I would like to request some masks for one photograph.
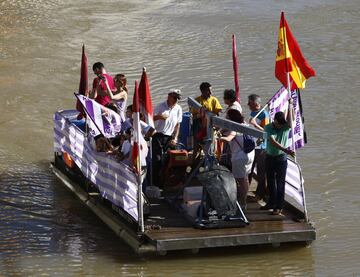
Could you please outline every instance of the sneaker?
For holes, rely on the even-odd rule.
[[[257,202],[263,201],[262,200],[262,198],[260,196],[256,195],[254,197],[254,201]]]
[[[268,204],[264,205],[266,206],[262,206],[261,205],[260,210],[270,210],[274,208],[272,205]]]
[[[282,214],[282,210],[280,209],[274,209],[274,211],[270,214],[272,215],[285,216]]]

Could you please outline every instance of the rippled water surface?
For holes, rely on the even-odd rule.
[[[200,275],[247,276],[359,276],[360,230],[359,216],[360,138],[358,114],[360,78],[360,11],[358,0],[336,1],[328,0],[300,1],[200,0],[108,1],[32,0],[1,0],[0,6],[0,275],[38,276],[43,275],[77,276],[82,275],[107,276],[196,276]],[[251,247],[236,249],[216,249],[193,255],[185,251],[170,254],[165,257],[137,257],[99,220],[56,180],[49,168],[53,150],[52,115],[56,110],[74,107],[73,92],[77,90],[79,81],[81,46],[85,43],[90,64],[101,60],[111,74],[126,72],[132,92],[134,80],[140,77],[142,67],[147,66],[154,103],[164,100],[170,87],[181,88],[185,96],[198,96],[198,85],[203,81],[209,81],[213,86],[215,95],[220,97],[223,89],[234,86],[231,59],[231,33],[237,34],[241,93],[243,100],[249,93],[257,93],[268,99],[280,86],[273,73],[280,10],[285,10],[288,21],[306,57],[317,72],[317,77],[310,79],[302,95],[309,143],[297,153],[305,179],[309,215],[317,230],[317,240],[310,246],[286,245],[276,249],[269,247]]]

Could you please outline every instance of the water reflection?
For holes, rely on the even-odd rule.
[[[51,272],[57,268],[62,271],[77,272],[76,268],[83,268],[88,259],[97,259],[102,256],[106,259],[118,258],[122,256],[129,258],[129,249],[84,206],[68,191],[63,188],[49,171],[42,166],[36,167],[24,165],[19,165],[15,167],[10,167],[0,175],[0,195],[1,203],[0,216],[1,220],[0,227],[0,247],[2,272],[8,274],[25,270],[33,272],[39,269],[39,273],[47,268]]]

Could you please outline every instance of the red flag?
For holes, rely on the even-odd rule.
[[[278,38],[278,46],[276,54],[275,73],[276,78],[287,88],[288,87],[287,80],[287,73],[289,72],[290,76],[291,90],[298,88],[305,88],[305,83],[308,78],[315,76],[315,72],[303,56],[299,46],[289,27],[287,23],[283,11],[281,14],[280,26]]]
[[[85,53],[85,47],[83,44],[82,49],[81,69],[80,76],[80,80],[79,89],[78,93],[82,95],[86,95],[88,91],[88,62],[87,57]],[[82,106],[79,101],[77,99],[76,108],[80,113],[79,116],[81,117],[85,115]]]
[[[145,118],[145,122],[152,127],[154,127],[153,113],[153,109],[151,97],[149,84],[146,72],[146,68],[144,66],[139,86],[139,94],[140,112],[144,114]]]
[[[233,65],[234,75],[235,89],[236,95],[236,99],[240,104],[240,95],[239,86],[238,69],[238,62],[236,46],[236,38],[234,34],[232,36],[232,51]]]
[[[79,87],[79,94],[83,95],[87,95],[86,94],[88,90],[88,62],[87,57],[85,53],[85,47],[83,44],[82,51],[81,70],[80,82]]]
[[[140,137],[141,133],[140,126],[140,117],[139,96],[138,83],[139,82],[135,81],[135,90],[133,98],[133,103],[132,107],[133,115],[133,128],[132,141],[133,139],[132,148],[132,164],[135,171],[136,171],[139,175],[141,171],[140,152]]]

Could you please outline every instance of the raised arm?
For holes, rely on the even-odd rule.
[[[293,105],[293,99],[291,98],[290,97],[289,102],[286,118],[287,124],[290,129],[291,127],[291,123],[292,125],[291,119],[294,119],[295,117],[295,115]]]
[[[102,80],[105,84],[107,89],[106,92],[112,101],[113,100],[120,100],[122,99],[127,100],[127,92],[125,90],[118,93],[114,95],[110,88],[107,78],[103,78]]]

